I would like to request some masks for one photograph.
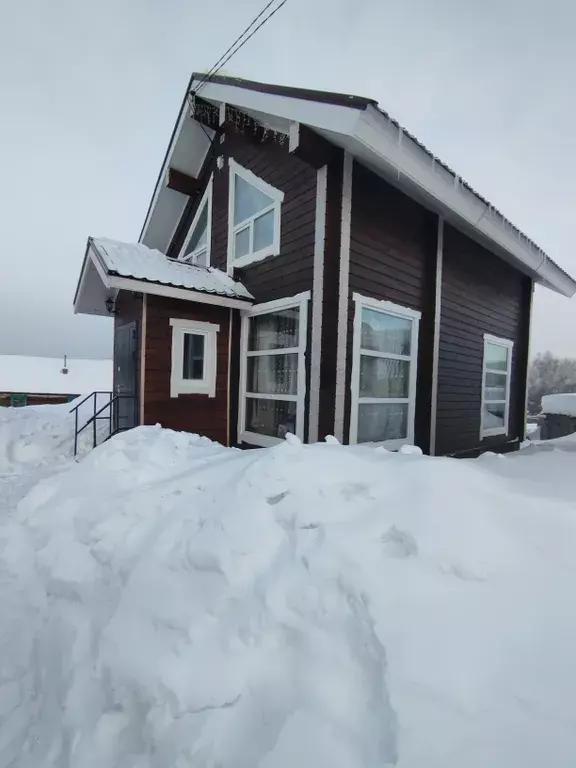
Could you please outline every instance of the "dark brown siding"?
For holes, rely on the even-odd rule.
[[[355,163],[353,174],[350,260],[347,377],[344,436],[348,436],[351,404],[350,389],[353,342],[354,304],[352,297],[354,291],[366,297],[389,301],[422,312],[419,333],[419,347],[415,433],[415,442],[425,451],[429,451],[430,427],[430,398],[431,394],[436,258],[437,216],[430,212],[367,169]]]
[[[523,435],[529,311],[532,286],[531,280],[450,226],[445,225],[444,244],[438,384],[437,436],[436,449],[437,454],[465,453],[480,448],[497,448],[512,440],[521,439]],[[484,333],[512,340],[514,344],[512,360],[511,399],[509,434],[480,440],[480,431]]]
[[[228,340],[230,309],[221,307],[163,298],[148,295],[147,299],[144,374],[144,424],[160,423],[165,428],[198,433],[226,445],[228,438]],[[216,395],[213,399],[205,395],[196,394],[180,395],[174,399],[170,395],[172,329],[169,322],[171,318],[217,323],[220,327],[217,337],[217,358]]]

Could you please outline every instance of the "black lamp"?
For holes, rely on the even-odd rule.
[[[115,314],[115,303],[113,299],[110,296],[106,299],[105,304],[107,312],[111,315]]]

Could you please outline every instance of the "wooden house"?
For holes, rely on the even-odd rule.
[[[576,290],[576,283],[535,244],[369,98],[276,86],[226,77],[191,76],[137,245],[89,238],[74,303],[76,313],[115,314],[115,389],[136,398],[139,423],[198,432],[227,445],[270,446],[290,432],[310,443],[334,434],[342,443],[379,443],[391,449],[413,442],[429,454],[472,455],[486,449],[503,451],[517,447],[524,437],[526,381],[533,286],[537,282],[569,298]]]

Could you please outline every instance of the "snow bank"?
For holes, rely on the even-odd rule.
[[[81,462],[33,487],[0,526],[0,766],[130,767],[311,768],[510,768],[573,767],[576,763],[576,667],[573,663],[576,629],[569,588],[576,577],[576,522],[573,485],[576,441],[566,441],[541,452],[536,446],[500,461],[459,461],[330,444],[304,446],[292,440],[272,449],[240,452],[196,436],[145,426],[112,439]]]
[[[576,417],[576,393],[567,393],[565,394],[560,394],[546,395],[542,397],[542,412],[549,414],[558,414]]]

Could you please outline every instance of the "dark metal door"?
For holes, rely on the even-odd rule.
[[[117,402],[114,415],[115,428],[121,430],[129,429],[137,425],[137,326],[136,321],[116,328],[115,339],[114,362],[115,368],[114,375],[115,393],[122,396]]]

